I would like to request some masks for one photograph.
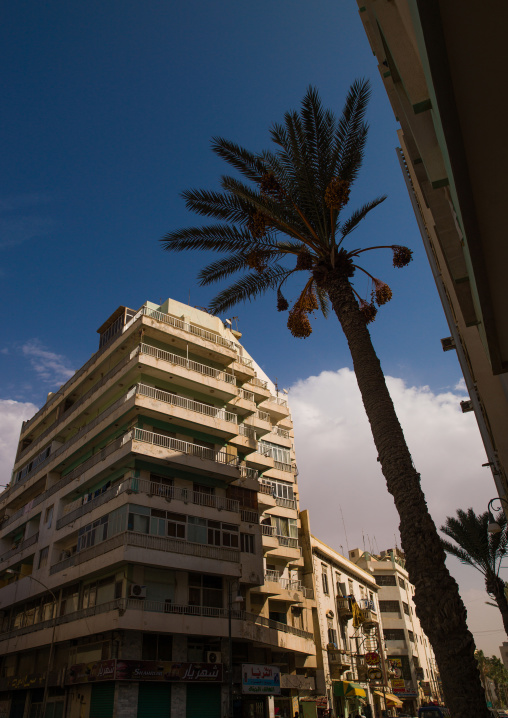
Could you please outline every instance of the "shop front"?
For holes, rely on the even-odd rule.
[[[403,708],[403,703],[398,696],[392,693],[388,690],[382,691],[376,689],[373,693],[375,717],[384,715],[391,716],[396,716],[398,713],[398,709]]]
[[[275,714],[275,698],[281,698],[281,682],[280,669],[276,666],[257,664],[242,664],[242,718],[269,718]]]
[[[333,680],[333,694],[334,698],[336,715],[344,716],[346,718],[352,715],[361,714],[366,698],[366,692],[359,684],[347,681],[339,681]]]

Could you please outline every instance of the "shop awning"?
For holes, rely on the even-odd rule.
[[[344,697],[366,697],[366,693],[364,689],[358,684],[352,682],[344,681],[333,681],[333,692],[335,696]]]
[[[403,703],[396,695],[390,693],[386,693],[385,696],[387,704],[387,707],[402,707]]]
[[[378,690],[373,690],[373,694],[377,695],[386,699],[387,707],[401,707],[403,704],[401,700],[395,695],[388,692],[384,693]]]

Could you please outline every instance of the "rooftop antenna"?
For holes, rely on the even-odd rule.
[[[339,503],[339,507],[342,519],[346,541],[347,551],[348,549],[348,556],[349,554],[349,547],[347,533],[344,518],[341,506]]]
[[[365,541],[365,537],[363,529],[362,530],[362,535],[363,545],[364,553],[366,550]]]
[[[279,378],[275,377],[275,381],[274,383],[276,390],[276,395],[278,396],[279,391],[278,384],[278,379]]]
[[[373,537],[375,545],[377,550],[377,553],[379,556],[380,552],[379,547],[377,542],[377,538],[375,536]]]
[[[189,287],[188,298],[188,304],[190,307],[190,289]]]
[[[238,316],[234,316],[233,315],[232,320],[235,320],[236,328],[237,333],[239,331],[238,328],[238,321],[239,317]]]

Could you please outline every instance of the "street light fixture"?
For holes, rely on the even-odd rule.
[[[492,534],[496,534],[501,532],[501,528],[499,524],[495,519],[495,518],[491,510],[498,511],[503,509],[503,503],[508,506],[508,500],[501,497],[495,497],[489,501],[487,511],[488,509],[488,533]],[[494,507],[493,504],[496,500],[500,502],[499,508]]]
[[[28,577],[42,586],[45,590],[49,592],[53,599],[54,605],[52,627],[52,634],[48,659],[48,663],[46,672],[42,706],[41,711],[41,718],[45,718],[47,704],[49,685],[49,678],[50,670],[53,660],[57,612],[57,606],[58,602],[55,593],[41,581],[30,574],[27,574]],[[4,572],[11,575],[16,575],[21,576],[21,572],[11,568],[9,568]]]
[[[229,718],[233,718],[233,655],[232,632],[232,624],[233,602],[239,607],[243,604],[244,599],[240,592],[240,588],[238,583],[237,593],[236,597],[232,599],[232,590],[234,581],[230,581],[228,587],[228,638],[229,658],[228,681],[228,714]]]

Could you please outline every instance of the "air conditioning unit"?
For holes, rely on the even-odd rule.
[[[222,661],[222,657],[220,652],[214,651],[209,651],[206,655],[206,662],[210,664],[220,664]]]
[[[352,681],[353,677],[353,674],[350,670],[348,673],[347,671],[345,676],[347,681]]]
[[[441,339],[442,348],[444,352],[452,350],[456,348],[455,342],[453,338],[451,337],[447,337]]]
[[[141,599],[146,597],[146,585],[132,584],[130,587],[130,594],[129,592],[130,597]]]
[[[462,413],[466,413],[474,410],[473,404],[472,400],[467,400],[465,401],[461,401],[460,404],[462,412]]]

